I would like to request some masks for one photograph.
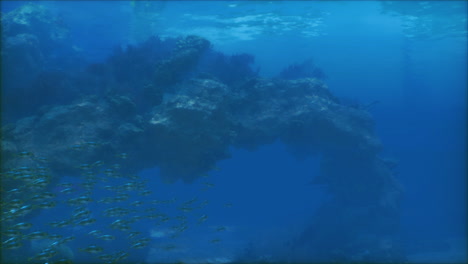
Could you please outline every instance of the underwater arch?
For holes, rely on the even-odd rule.
[[[393,164],[379,157],[380,144],[373,132],[371,117],[365,110],[342,105],[331,94],[323,83],[315,79],[275,80],[256,78],[233,91],[218,81],[207,79],[191,79],[172,97],[154,108],[146,120],[136,114],[135,105],[129,97],[115,96],[104,98],[89,98],[72,104],[53,107],[42,115],[19,120],[16,125],[3,130],[3,164],[6,168],[25,165],[25,161],[14,154],[24,150],[46,159],[56,174],[80,174],[76,164],[90,164],[97,160],[105,164],[115,164],[116,153],[125,153],[128,166],[122,170],[135,173],[142,169],[156,166],[160,168],[162,178],[170,182],[181,179],[189,183],[213,168],[219,160],[229,158],[229,147],[252,149],[279,140],[285,144],[295,156],[320,155],[320,175],[314,178],[314,183],[325,185],[332,198],[321,206],[310,226],[295,243],[295,247],[315,252],[316,257],[326,260],[338,250],[345,256],[356,254],[364,244],[367,251],[372,244],[378,256],[385,249],[392,255],[398,253],[393,245],[398,227],[401,190],[392,173]],[[37,160],[31,157],[29,166],[37,165]],[[340,243],[335,242],[338,235]]]

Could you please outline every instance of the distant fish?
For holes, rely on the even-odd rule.
[[[227,227],[223,226],[219,226],[215,228],[216,233],[217,232],[226,231],[227,229]]]
[[[102,232],[98,230],[93,230],[89,232],[88,235],[97,236],[99,236]]]
[[[54,201],[49,201],[47,202],[43,202],[37,205],[37,207],[43,209],[47,209],[54,208],[56,206],[56,202]]]
[[[47,232],[37,231],[35,232],[33,232],[25,236],[25,238],[32,240],[39,239],[49,238],[47,237],[49,236]]]
[[[107,263],[111,263],[114,258],[114,256],[110,254],[101,254],[103,255],[99,255],[98,258],[101,260],[106,262]]]
[[[184,212],[189,212],[193,210],[193,208],[185,206],[183,207],[179,207],[178,209]]]
[[[114,256],[114,262],[117,262],[124,259],[128,258],[129,254],[128,252],[118,251],[120,252],[117,252]]]
[[[143,190],[145,191],[142,191],[138,194],[142,196],[147,196],[151,195],[152,191],[148,190]]]
[[[3,242],[2,243],[2,249],[16,249],[22,247],[21,238],[17,237],[13,237]]]
[[[128,234],[128,238],[131,239],[132,239],[140,235],[141,233],[142,232],[135,231],[133,232],[131,232]]]
[[[136,242],[132,244],[131,247],[132,248],[138,249],[143,248],[148,246],[148,244],[139,242]]]
[[[214,239],[210,241],[211,243],[215,244],[220,242],[222,240],[218,239]]]
[[[44,261],[49,259],[53,257],[58,253],[57,251],[52,249],[48,249],[48,250],[41,252],[38,254],[30,258],[28,258],[28,262],[31,262],[33,260]]]
[[[99,236],[96,238],[104,240],[109,241],[115,240],[115,236],[111,235],[103,235]]]
[[[81,225],[85,226],[90,225],[96,222],[96,219],[92,218],[85,218],[81,220],[80,220],[75,224],[80,225]]]
[[[49,235],[48,239],[54,240],[58,240],[62,238],[62,235],[56,234],[51,234],[53,235]]]
[[[100,143],[92,141],[88,141],[88,142],[83,143],[90,147],[97,147],[101,145]]]
[[[121,154],[117,154],[116,157],[123,159],[127,159],[128,158],[128,154],[126,153],[119,153]]]
[[[84,195],[76,198],[72,198],[67,201],[68,204],[74,206],[78,205],[82,205],[87,204],[93,201],[89,196]]]
[[[61,190],[60,191],[60,192],[66,194],[70,194],[74,192],[76,190],[72,188],[66,188]]]
[[[200,224],[204,222],[208,219],[208,216],[207,215],[203,215],[198,219],[198,223]]]
[[[83,150],[85,146],[81,144],[75,144],[70,147],[72,150],[78,151]]]
[[[135,207],[139,207],[139,206],[143,205],[143,201],[135,201],[130,204]]]
[[[22,235],[22,234],[19,230],[13,229],[7,229],[9,230],[2,231],[2,235],[6,237],[21,237]]]
[[[31,228],[32,227],[32,223],[22,222],[20,223],[15,224],[12,228],[14,229],[18,229],[22,230]]]
[[[103,251],[103,248],[95,245],[90,245],[90,246],[83,248],[80,249],[80,251],[88,252],[89,253],[94,254],[99,253]]]
[[[56,227],[60,228],[65,227],[71,224],[72,223],[68,220],[64,220],[60,221],[54,221],[49,223],[52,227]]]
[[[73,236],[69,236],[62,239],[62,243],[65,243],[75,240],[75,236],[71,235]]]

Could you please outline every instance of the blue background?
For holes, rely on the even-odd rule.
[[[466,246],[466,101],[467,67],[466,32],[460,36],[446,36],[441,31],[439,39],[409,38],[402,26],[403,17],[382,14],[380,3],[369,1],[343,3],[339,2],[251,3],[247,2],[150,2],[146,12],[136,11],[132,2],[84,2],[49,2],[37,1],[50,8],[70,26],[73,45],[81,49],[90,62],[102,61],[110,54],[114,46],[137,43],[151,34],[166,36],[195,32],[211,41],[215,49],[230,54],[245,52],[254,55],[262,76],[271,77],[277,74],[287,65],[310,58],[326,73],[329,89],[338,96],[366,104],[379,101],[371,110],[376,122],[376,132],[385,146],[382,156],[396,159],[399,164],[397,177],[405,189],[401,220],[403,236],[409,241],[430,240],[459,240]],[[141,172],[142,176],[151,179],[150,187],[163,199],[175,197],[181,202],[196,197],[210,201],[204,212],[208,215],[207,226],[225,225],[233,229],[222,236],[237,252],[252,241],[275,249],[275,241],[285,240],[305,227],[322,200],[327,198],[326,193],[321,187],[308,184],[318,172],[319,158],[294,159],[279,141],[251,152],[232,148],[232,157],[219,163],[218,170],[211,171],[209,179],[200,179],[191,185],[179,182],[169,185],[157,180],[158,168]],[[248,37],[239,37],[237,25],[232,28],[220,29],[218,23],[198,19],[191,23],[180,21],[184,13],[202,16],[215,16],[221,14],[227,19],[271,12],[281,10],[283,16],[305,16],[305,11],[316,12],[322,19],[314,37],[304,35],[305,26],[279,33],[253,33]],[[1,11],[8,12],[24,2],[3,2]],[[186,235],[194,241],[206,231],[201,228]],[[210,190],[200,191],[205,180],[215,184]],[[232,202],[232,208],[224,208],[223,203]],[[151,230],[152,226],[139,226],[144,231]],[[146,27],[138,27],[143,21],[148,22]],[[449,13],[445,18],[449,23],[452,18]],[[465,2],[455,2],[459,5],[467,6]],[[253,21],[247,26],[256,28]]]

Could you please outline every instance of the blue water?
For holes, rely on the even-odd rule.
[[[439,7],[416,10],[400,1],[395,9],[403,12],[392,14],[384,13],[383,3],[373,1],[344,2],[236,1],[153,1],[137,3],[133,1],[76,1],[36,1],[61,18],[70,31],[69,45],[77,48],[86,63],[104,62],[116,47],[138,44],[153,35],[165,37],[194,34],[209,39],[215,50],[228,54],[248,53],[255,56],[254,69],[258,67],[260,76],[267,78],[274,77],[286,66],[310,58],[327,76],[325,81],[332,93],[346,101],[368,104],[378,101],[370,110],[376,125],[376,133],[383,143],[382,156],[398,160],[397,178],[404,190],[400,220],[400,230],[404,247],[418,247],[417,251],[408,248],[408,262],[467,262],[466,242],[466,136],[467,60],[466,1],[452,1],[431,3]],[[122,250],[130,253],[129,260],[149,263],[161,261],[208,262],[230,262],[252,246],[253,254],[272,262],[289,253],[281,252],[283,243],[291,240],[305,229],[319,207],[328,197],[326,189],[309,183],[319,172],[320,157],[294,158],[280,141],[250,151],[231,147],[231,158],[219,162],[206,178],[200,178],[189,184],[179,181],[168,185],[160,179],[158,167],[140,171],[140,176],[148,181],[148,187],[159,200],[167,199],[209,201],[208,205],[190,219],[194,225],[172,243],[184,250],[159,252],[157,246],[165,241],[166,237],[153,237],[149,249],[127,249],[124,241],[104,241],[113,251]],[[75,253],[73,261],[77,263],[96,260],[77,249],[89,245],[89,240],[84,235],[66,245]],[[39,214],[28,220],[38,225],[62,218],[59,213],[67,207],[56,207],[52,213]],[[2,13],[10,12],[27,3],[20,1],[1,1]],[[165,229],[145,220],[136,228],[143,233]],[[426,20],[426,27],[405,27],[405,22]],[[435,241],[450,245],[442,249],[420,246]],[[80,230],[70,228],[62,230],[64,236],[71,233],[78,235]],[[202,225],[195,224],[202,213],[209,217]],[[7,251],[5,262],[15,261],[15,254]],[[218,234],[212,230],[218,226],[225,226],[228,231]],[[90,229],[107,229],[99,220]],[[179,214],[177,210],[168,205],[167,214]],[[106,197],[106,193],[93,193],[96,200]],[[90,206],[91,211],[103,210],[98,204]],[[215,186],[204,190],[204,182],[211,182]],[[429,28],[429,33],[414,34]],[[214,239],[220,239],[221,243],[209,243]],[[119,231],[109,230],[114,235],[119,236]],[[314,262],[311,255],[307,261]]]

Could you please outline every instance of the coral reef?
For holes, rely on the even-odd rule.
[[[120,158],[116,153],[125,153],[129,160],[122,170],[135,173],[143,169],[158,166],[165,181],[172,182],[179,180],[190,182],[212,169],[218,161],[229,158],[229,147],[253,149],[280,139],[294,155],[301,157],[321,154],[321,173],[314,182],[326,186],[331,197],[317,213],[309,228],[291,246],[292,251],[306,250],[322,261],[350,259],[353,255],[356,261],[379,260],[372,256],[388,256],[389,261],[401,258],[394,236],[398,226],[401,189],[393,177],[392,165],[378,157],[382,147],[373,130],[373,121],[366,109],[342,105],[320,79],[299,77],[319,77],[313,69],[312,76],[292,76],[292,70],[283,71],[282,78],[267,79],[259,77],[250,67],[254,57],[247,55],[224,56],[211,50],[209,41],[195,36],[191,36],[163,41],[153,38],[138,46],[116,51],[106,63],[89,65],[85,71],[54,74],[41,71],[43,51],[41,36],[28,35],[28,31],[13,33],[15,22],[27,10],[37,10],[28,5],[23,9],[4,17],[10,37],[6,42],[9,50],[18,49],[5,63],[12,63],[11,72],[21,66],[33,69],[40,78],[33,87],[34,95],[50,89],[73,91],[70,98],[59,103],[39,98],[39,104],[30,109],[34,113],[2,127],[2,166],[4,171],[19,166],[40,166],[42,160],[47,160],[54,175],[78,175],[81,168],[96,160],[109,164],[117,164]],[[37,11],[39,22],[42,17],[40,10],[28,13],[31,19]],[[10,79],[5,85],[7,90],[15,86]],[[52,41],[61,36],[57,34],[44,38]],[[25,72],[19,72],[11,78],[17,78]]]
[[[306,150],[310,153],[333,151],[343,151],[348,149],[374,154],[379,150],[380,144],[372,133],[372,121],[366,112],[341,106],[322,83],[314,79],[304,79],[291,81],[260,79],[254,79],[238,89],[234,90],[222,83],[209,79],[192,79],[179,85],[177,93],[167,97],[165,101],[153,108],[151,113],[141,117],[137,113],[135,103],[128,97],[115,95],[100,99],[90,98],[67,105],[52,107],[39,116],[28,117],[27,127],[17,125],[24,123],[24,119],[20,120],[13,130],[4,131],[5,139],[14,138],[18,149],[28,150],[56,161],[55,168],[66,168],[76,161],[73,153],[62,153],[67,147],[88,142],[100,142],[100,148],[108,149],[112,153],[119,151],[129,153],[135,148],[146,154],[138,158],[142,163],[163,168],[163,175],[169,179],[176,180],[180,178],[188,181],[215,166],[216,162],[229,156],[226,150],[231,146],[253,149],[261,145],[280,139],[294,151]],[[143,133],[133,140],[122,127],[137,127]],[[5,156],[4,165],[8,167],[9,162],[16,159]],[[86,155],[81,155],[82,161],[86,162]],[[182,168],[187,172],[175,173]]]

